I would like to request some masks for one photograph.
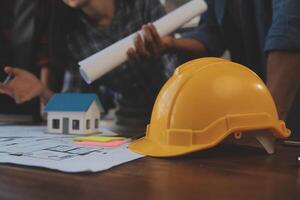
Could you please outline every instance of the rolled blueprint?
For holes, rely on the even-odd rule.
[[[97,53],[79,62],[80,68],[80,73],[84,80],[89,84],[96,80],[105,74],[127,61],[128,57],[127,55],[127,51],[130,47],[134,48],[134,38],[136,33],[134,33],[117,42]],[[206,3],[202,0],[193,0],[175,10],[156,21],[152,24],[155,26],[160,37],[170,34],[195,17],[201,14],[206,11],[207,7]],[[142,30],[138,32],[142,34]]]

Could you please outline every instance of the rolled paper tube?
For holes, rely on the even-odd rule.
[[[80,68],[80,73],[83,79],[89,84],[96,80],[128,60],[127,51],[130,48],[134,48],[134,38],[136,33],[134,33],[117,42],[97,53],[79,62]],[[189,2],[156,21],[152,24],[155,26],[160,37],[170,34],[195,17],[201,14],[206,11],[207,7],[206,3],[202,0],[193,0]],[[142,31],[137,31],[142,34]]]

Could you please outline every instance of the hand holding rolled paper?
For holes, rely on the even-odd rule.
[[[153,58],[159,58],[163,53],[168,50],[174,41],[174,37],[167,35],[169,36],[160,37],[155,27],[152,23],[148,23],[147,25],[143,25],[142,29],[143,35],[136,33],[134,43],[134,47],[129,48],[127,52],[127,53],[130,59],[136,62],[141,62],[141,61]]]
[[[105,74],[127,61],[129,57],[128,58],[127,50],[135,47],[134,40],[136,33],[134,33],[108,47],[101,51],[91,56],[80,62],[79,61],[81,75],[85,81],[89,84],[96,80]],[[177,9],[153,23],[159,36],[162,37],[168,35],[195,17],[201,14],[206,11],[207,7],[206,3],[202,0],[193,0]],[[143,35],[142,31],[137,32],[141,35]]]

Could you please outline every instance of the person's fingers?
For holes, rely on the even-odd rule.
[[[9,66],[7,66],[4,68],[4,72],[10,75],[13,73],[13,68]]]
[[[153,50],[154,54],[156,57],[160,56],[160,55],[162,51],[162,42],[160,37],[159,34],[158,34],[156,29],[153,24],[149,23],[147,26],[153,42]]]
[[[23,97],[19,95],[15,95],[17,96],[14,96],[14,99],[17,104],[21,104],[24,103],[23,98]]]
[[[11,67],[10,66],[6,66],[4,69],[4,71],[8,74],[12,76],[14,76],[18,75],[21,71],[20,69]]]
[[[143,26],[143,34],[145,43],[145,47],[152,55],[156,55],[156,45],[153,40],[150,30],[151,29],[147,26]]]
[[[7,90],[1,85],[0,86],[0,93],[3,94],[7,94]]]
[[[17,104],[22,104],[30,100],[30,98],[28,96],[24,95],[20,95],[16,101]]]
[[[145,45],[140,34],[136,34],[135,39],[135,43],[136,53],[142,58],[149,58],[150,55],[148,51],[146,50]]]
[[[149,23],[148,26],[153,38],[154,42],[158,44],[161,44],[161,38],[158,33],[156,28],[155,27],[152,23]]]
[[[139,61],[140,59],[138,55],[134,49],[133,48],[129,48],[127,52],[127,54],[129,58],[130,59],[134,61]]]
[[[11,97],[13,97],[13,93],[11,89],[6,85],[0,85],[0,93],[7,95]]]
[[[17,104],[21,104],[27,101],[26,100],[26,99],[29,94],[28,92],[26,95],[26,93],[18,91],[18,92],[15,93],[13,97],[15,101]]]

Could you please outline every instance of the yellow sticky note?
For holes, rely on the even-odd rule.
[[[98,142],[109,142],[114,141],[127,139],[123,137],[118,137],[102,136],[88,136],[86,137],[76,137],[72,140],[77,141],[83,141]]]

